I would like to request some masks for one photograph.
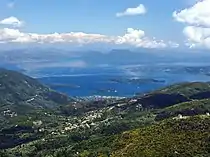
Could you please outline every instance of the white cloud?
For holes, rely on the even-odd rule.
[[[179,22],[188,23],[186,24],[192,25],[206,27],[210,27],[210,0],[203,0],[198,2],[193,6],[180,11],[180,12],[175,11],[173,14],[173,17]]]
[[[210,4],[210,0],[198,0],[194,5],[190,7],[180,11],[176,11],[173,13],[173,17],[174,17],[176,21],[183,23],[187,25],[184,29],[183,32],[184,34],[187,38],[187,45],[191,47],[201,47],[210,48]]]
[[[165,42],[162,40],[156,40],[155,38],[151,38],[147,37],[145,32],[142,30],[135,29],[131,28],[128,28],[124,35],[120,36],[109,36],[101,34],[89,34],[82,32],[59,33],[44,34],[30,33],[21,32],[19,29],[15,28],[4,28],[0,29],[0,43],[21,43],[50,44],[59,43],[70,44],[74,44],[80,46],[97,43],[113,45],[119,45],[126,46],[149,48],[158,48],[173,47],[177,47],[176,43],[169,42]],[[5,20],[2,20],[1,23],[8,23],[12,24],[11,20],[10,22],[9,22]]]
[[[199,47],[201,48],[203,47],[210,48],[210,28],[204,28],[192,26],[188,26],[184,28],[183,32],[186,37],[187,37],[188,41],[187,46],[188,44],[191,48],[195,47]]]
[[[11,9],[15,7],[15,3],[16,2],[12,1],[8,3],[7,6],[7,7]]]
[[[17,29],[5,28],[1,29],[0,30],[0,42],[3,43],[52,43],[69,43],[81,45],[91,44],[98,43],[112,44],[121,45],[125,45],[134,47],[155,48],[176,47],[178,47],[176,43],[169,42],[165,42],[162,40],[157,40],[154,38],[151,39],[146,36],[144,31],[131,28],[128,28],[126,33],[122,36],[109,36],[98,34],[89,34],[81,32],[60,33],[47,34],[25,33],[24,33]]]
[[[147,10],[143,4],[140,4],[140,5],[134,8],[127,8],[124,12],[120,12],[115,15],[118,17],[127,16],[140,15],[144,14],[148,11]]]
[[[20,32],[19,30],[15,29],[3,28],[5,29],[0,29],[0,41],[1,43],[5,42],[3,43],[10,42],[17,39],[25,36],[25,34]]]
[[[98,34],[88,34],[81,32],[62,33],[61,34],[57,33],[49,34],[43,34],[29,33],[25,33],[21,32],[17,29],[5,28],[1,29],[0,30],[0,41],[8,42],[25,43],[60,43],[58,42],[74,43],[85,44],[99,42],[108,42],[108,38],[106,36]]]
[[[23,26],[24,22],[19,20],[18,18],[12,16],[7,18],[6,18],[0,21],[0,24],[3,25],[9,25],[15,27],[19,27]]]
[[[122,36],[118,36],[115,41],[116,44],[127,44],[132,45],[137,47],[152,48],[162,48],[167,47],[167,44],[163,41],[162,40],[158,41],[154,39],[149,39],[149,38],[145,36],[145,32],[141,30],[136,30],[132,28],[128,28],[126,34]]]

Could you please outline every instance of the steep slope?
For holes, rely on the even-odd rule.
[[[35,132],[40,128],[36,128],[37,123],[49,125],[52,120],[52,117],[56,117],[56,114],[59,113],[59,109],[61,105],[66,105],[70,103],[71,99],[67,96],[63,94],[56,92],[38,82],[37,80],[17,72],[4,69],[0,69],[0,148],[11,147],[34,140],[40,135]],[[29,134],[25,137],[21,137],[23,133]],[[58,118],[54,118],[54,123],[55,123]]]
[[[4,69],[0,69],[0,128],[7,126],[6,124],[10,124],[17,123],[30,116],[44,117],[44,113],[47,111],[52,112],[50,111],[60,111],[56,109],[61,105],[67,104],[72,100],[68,96],[54,91],[38,82],[37,80],[17,72]]]
[[[68,96],[58,93],[43,85],[36,80],[27,76],[17,72],[4,69],[0,69],[0,103],[1,107],[5,105],[27,104],[29,105],[29,104],[34,107],[47,107],[51,108],[58,104],[67,104],[69,100]]]
[[[176,120],[168,120],[155,125],[123,133],[119,138],[117,138],[114,146],[114,153],[110,156],[115,157],[155,157],[171,156],[174,157],[184,157],[189,156],[193,157],[198,156],[206,157],[210,156],[210,117],[191,117],[191,118]]]

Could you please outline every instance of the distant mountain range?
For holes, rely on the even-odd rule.
[[[49,68],[57,63],[60,67],[70,67],[77,68],[75,64],[70,63],[84,63],[82,67],[85,68],[91,68],[104,66],[104,65],[113,67],[118,66],[128,65],[161,64],[184,63],[184,64],[188,63],[192,63],[196,64],[200,63],[204,64],[208,64],[210,54],[206,52],[201,51],[197,52],[190,52],[183,50],[173,50],[167,49],[169,50],[155,49],[135,49],[131,50],[127,49],[98,50],[73,50],[69,49],[47,48],[41,48],[36,47],[32,48],[26,48],[5,50],[1,50],[0,55],[1,61],[0,66],[5,67],[16,70],[22,70],[22,71],[26,70],[30,71],[31,70],[41,69],[46,67]],[[79,64],[78,68],[81,68],[81,64]]]

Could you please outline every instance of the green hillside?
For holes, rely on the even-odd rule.
[[[193,82],[191,83],[182,83],[169,86],[160,90],[155,91],[154,93],[162,93],[173,94],[177,93],[175,94],[180,94],[190,98],[191,96],[192,98],[194,94],[195,95],[199,93],[208,92],[210,91],[210,83],[208,82]]]
[[[0,105],[3,106],[11,104],[11,105],[22,104],[27,104],[30,106],[52,108],[58,104],[63,104],[68,103],[69,99],[66,95],[56,92],[38,82],[37,80],[17,72],[4,69],[0,69]]]
[[[0,70],[0,156],[5,157],[80,157],[181,157],[210,157],[210,88],[209,83],[187,83],[177,84],[149,93],[139,96],[119,100],[111,99],[100,101],[94,101],[82,99],[74,99],[73,101],[67,96],[52,90],[44,85],[40,84],[37,80],[16,72],[3,69]]]
[[[210,113],[210,99],[204,99],[200,100],[193,100],[191,101],[178,104],[165,108],[162,110],[160,110],[156,117],[157,120],[166,119],[166,118],[175,117],[179,115],[186,116],[188,116],[201,115]]]
[[[206,157],[210,156],[210,117],[201,116],[199,117],[193,117],[185,119],[175,120],[167,120],[158,124],[143,128],[127,132],[125,132],[116,139],[114,147],[114,151],[111,156],[114,157],[163,157],[163,156],[168,157]]]

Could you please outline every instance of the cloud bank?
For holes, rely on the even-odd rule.
[[[73,44],[82,45],[100,43],[108,44],[113,45],[123,45],[135,47],[150,48],[159,48],[172,47],[176,47],[179,45],[178,44],[171,42],[165,42],[162,40],[157,40],[153,37],[151,38],[147,37],[145,32],[142,30],[130,28],[127,29],[124,35],[120,36],[109,36],[101,34],[89,34],[82,32],[59,33],[43,34],[31,33],[27,33],[23,32],[16,28],[3,28],[1,29],[0,30],[0,43],[20,43],[24,44],[31,43],[36,43],[40,44],[51,43],[49,44],[58,43]],[[12,24],[19,24],[16,20],[6,21],[6,23],[3,19],[3,23]],[[16,19],[18,18],[13,18]]]

